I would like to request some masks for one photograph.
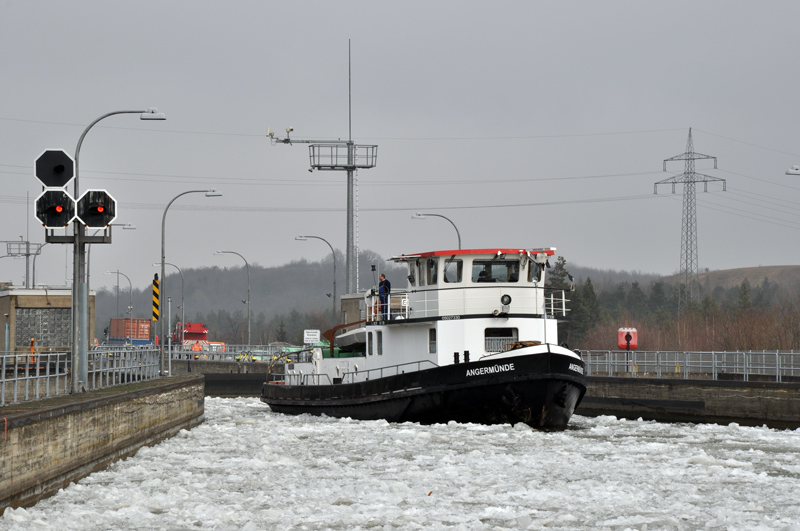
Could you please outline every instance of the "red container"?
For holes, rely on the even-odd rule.
[[[625,350],[635,350],[638,345],[638,336],[637,329],[633,328],[618,328],[618,348]]]
[[[116,338],[145,339],[150,339],[150,331],[151,321],[145,318],[123,319],[112,318],[110,321],[109,332],[109,338]]]
[[[184,326],[184,340],[201,341],[207,341],[208,329],[204,323],[192,323],[188,322],[183,324]],[[180,323],[177,329],[177,334],[180,335]]]

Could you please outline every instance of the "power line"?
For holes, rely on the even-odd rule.
[[[343,183],[328,179],[270,179],[246,177],[210,177],[191,175],[142,173],[82,170],[82,174],[92,173],[102,175],[104,180],[147,182],[162,182],[166,179],[175,179],[175,183],[185,180],[215,182],[229,182],[234,184],[266,186],[279,185],[308,185],[339,186]],[[535,182],[602,179],[659,174],[658,170],[628,173],[588,175],[580,176],[516,178],[503,179],[455,180],[442,179],[365,181],[360,186],[374,187],[393,186],[431,186],[468,185]],[[30,175],[32,171],[24,172],[0,171],[2,173],[17,175]],[[28,166],[14,165],[0,165],[10,167],[28,168]],[[127,178],[122,176],[132,176]]]
[[[450,141],[455,140],[501,140],[524,139],[571,138],[606,136],[615,136],[637,134],[647,134],[678,131],[684,128],[668,128],[666,129],[657,129],[586,133],[572,133],[545,135],[490,136],[460,137],[369,137],[373,140],[421,140],[425,141],[436,140]],[[266,134],[240,133],[224,133],[209,131],[197,131],[141,128],[106,126],[97,126],[107,129],[114,129],[144,131],[152,131],[163,133],[200,135],[212,135],[242,137],[264,138]],[[0,117],[0,120],[27,123],[81,127],[85,127],[85,124],[14,118]],[[312,135],[307,138],[303,137],[295,137],[296,141],[308,140],[309,138],[328,137],[333,135]]]
[[[537,207],[576,204],[584,204],[639,200],[648,200],[656,198],[651,194],[644,195],[609,197],[605,198],[583,199],[529,203],[512,203],[485,205],[437,206],[418,206],[361,208],[360,212],[410,212],[428,209],[445,210],[472,210],[506,208]],[[204,211],[243,212],[297,212],[308,213],[310,208],[315,212],[344,212],[346,209],[335,207],[311,207],[307,205],[296,207],[269,207],[265,206],[251,207],[245,206],[193,205],[176,205],[172,206],[170,210]],[[147,203],[120,203],[121,207],[133,209],[148,210],[163,210],[163,205]]]
[[[638,134],[649,134],[680,131],[685,128],[665,128],[663,129],[651,129],[588,133],[572,133],[541,135],[482,136],[464,137],[368,137],[373,140],[398,141],[433,141],[437,140],[448,141],[462,141],[509,140],[573,138],[608,136],[618,136]],[[98,126],[99,128],[179,134],[216,136],[264,138],[264,133],[228,133],[213,131],[192,131],[186,130],[134,128],[130,127]],[[712,136],[749,146],[795,157],[800,157],[800,154],[785,151],[741,140],[700,129],[694,130]],[[0,121],[6,121],[39,124],[78,127],[85,127],[86,124],[66,122],[0,117]],[[308,138],[327,137],[332,135],[312,135]],[[297,141],[305,138],[297,137]]]
[[[697,131],[713,136],[734,142],[743,144],[774,152],[793,156],[800,157],[800,155],[772,148],[748,142],[717,134],[706,131],[700,129],[696,129]]]
[[[751,205],[754,200],[772,206],[768,207],[761,205],[764,208],[771,208],[772,211],[777,211],[794,216],[800,216],[800,211],[794,209],[790,210],[783,210],[783,208],[791,209],[792,207],[788,205],[782,205],[773,201],[768,201],[751,196],[754,194],[740,193],[729,190],[727,191],[732,195],[748,198],[747,200],[730,199],[731,200]]]
[[[797,223],[761,214],[759,214],[714,203],[709,203],[706,199],[701,199],[701,202],[705,204],[708,209],[730,214],[736,215],[737,217],[755,220],[778,226],[795,229],[800,229],[800,223]],[[768,221],[771,219],[777,221]],[[716,207],[708,205],[716,205]]]
[[[701,197],[700,202],[704,204],[704,208],[714,211],[736,216],[738,218],[750,219],[763,223],[793,229],[800,229],[800,225],[788,220],[782,220],[775,218],[780,222],[765,220],[763,215],[744,210],[726,206],[715,203],[711,203],[707,200]],[[678,201],[681,199],[671,196],[665,196],[674,201]],[[714,197],[716,194],[711,193],[702,195],[705,196]]]
[[[438,140],[445,140],[449,141],[458,140],[465,140],[469,141],[476,140],[514,140],[537,139],[566,138],[592,137],[603,136],[617,136],[635,134],[645,134],[680,131],[685,128],[670,128],[668,129],[638,130],[613,132],[583,133],[552,134],[550,135],[525,135],[503,136],[486,136],[464,137],[370,137],[376,140],[421,140],[425,141]]]
[[[770,184],[776,186],[782,187],[794,190],[800,190],[799,187],[790,186],[785,184],[767,180],[735,172],[728,170],[722,169],[718,170],[732,175],[735,175],[749,179]]]

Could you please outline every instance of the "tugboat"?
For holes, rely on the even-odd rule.
[[[407,288],[384,293],[375,288],[342,303],[344,317],[356,315],[361,319],[339,326],[325,334],[330,341],[329,349],[313,348],[286,361],[284,374],[274,375],[263,385],[261,399],[275,412],[290,414],[311,414],[367,420],[383,419],[392,422],[446,423],[450,421],[489,424],[522,422],[537,429],[564,429],[586,391],[583,362],[577,353],[557,343],[557,322],[566,318],[567,291],[545,287],[546,267],[556,248],[492,249],[438,251],[396,256],[390,260],[407,265]]]

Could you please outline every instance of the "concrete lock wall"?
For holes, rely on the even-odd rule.
[[[588,389],[585,397],[574,413],[581,415],[614,415],[623,418],[653,420],[672,422],[708,422],[726,424],[734,422],[740,424],[794,429],[800,426],[800,384],[794,383],[660,379],[609,377],[587,377]]]
[[[267,378],[267,373],[270,368],[270,363],[254,362],[231,362],[196,360],[172,360],[172,374],[203,374],[205,378],[205,396],[224,397],[253,396],[260,396],[262,387]],[[283,366],[272,367],[274,371],[282,372]]]
[[[265,377],[270,368],[270,364],[261,362],[223,361],[210,360],[172,360],[171,367],[173,374],[184,374],[188,373],[201,374],[222,373],[231,374],[260,373]],[[282,364],[273,366],[273,371],[282,372]]]
[[[202,422],[204,413],[204,385],[202,375],[121,386],[96,397],[75,401],[76,394],[63,399],[65,403],[44,409],[32,409],[23,413],[11,414],[10,407],[0,411],[3,435],[0,445],[0,513],[7,506],[27,506],[55,492],[62,487],[108,465],[115,460],[133,454],[142,446],[153,444],[186,428],[190,428]]]

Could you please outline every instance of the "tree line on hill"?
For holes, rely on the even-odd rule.
[[[701,294],[699,299],[679,306],[680,285],[657,275],[634,272],[607,271],[571,265],[560,255],[548,273],[548,287],[570,289],[569,272],[575,277],[574,290],[569,292],[568,319],[558,327],[560,341],[584,350],[616,350],[617,328],[632,327],[638,329],[639,350],[776,350],[800,349],[800,291],[774,283],[767,277],[753,287],[746,281],[735,287],[717,287]],[[270,268],[251,265],[251,344],[266,344],[274,342],[302,343],[304,329],[326,330],[338,324],[332,310],[333,257],[329,256],[318,262],[301,260]],[[184,269],[186,321],[204,323],[209,329],[209,340],[242,345],[247,342],[247,308],[241,301],[246,298],[246,272],[243,267]],[[377,273],[384,272],[395,287],[405,286],[405,268],[382,259],[376,253],[365,251],[359,255],[359,284],[362,289],[377,284]],[[125,289],[118,299],[115,291],[101,289],[96,296],[96,330],[102,331],[118,310],[124,318],[128,297]],[[162,291],[162,301],[172,296],[172,323],[180,321],[181,278],[175,274],[167,276],[167,289]],[[153,295],[149,286],[133,292],[134,306],[150,318]],[[337,296],[345,291],[344,256],[337,252]],[[166,317],[166,305],[162,302],[162,316]]]
[[[303,329],[327,330],[334,325],[333,309],[333,257],[329,254],[318,262],[299,260],[275,267],[250,266],[251,340],[252,344],[265,344],[276,341],[302,343]],[[166,319],[171,312],[173,327],[181,318],[181,300],[183,297],[185,321],[203,323],[209,328],[209,340],[244,345],[247,341],[247,306],[243,303],[247,298],[247,272],[244,266],[183,269],[183,283],[178,272],[168,273],[161,286],[160,303],[161,318]],[[128,318],[126,310],[131,299],[135,318],[151,319],[152,313],[152,284],[137,290],[136,285],[130,295],[123,279],[123,286],[118,295],[115,284],[111,289],[102,288],[97,291],[95,299],[95,328],[98,339],[103,342],[102,331],[109,326],[109,318]],[[368,250],[359,252],[359,286],[363,288],[378,285],[377,275],[383,271],[395,285],[404,285],[406,272],[394,263],[385,261],[377,254]],[[337,299],[345,292],[345,256],[336,250],[336,277]]]
[[[701,292],[700,299],[688,300],[683,285],[656,280],[643,287],[638,281],[622,282],[602,292],[595,289],[590,276],[576,282],[569,296],[571,309],[567,322],[558,327],[560,339],[571,347],[586,350],[617,350],[617,328],[632,327],[638,329],[638,350],[719,351],[752,350],[787,350],[800,348],[800,296],[796,290],[783,289],[765,276],[760,284],[752,287],[746,279],[739,287],[724,288],[718,286],[708,293]],[[565,259],[559,256],[555,266],[550,270],[548,284],[552,288],[570,289]],[[681,308],[679,299],[684,301]]]

